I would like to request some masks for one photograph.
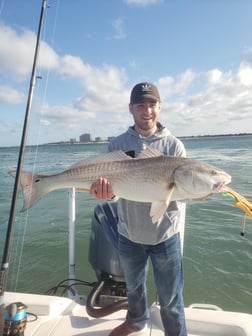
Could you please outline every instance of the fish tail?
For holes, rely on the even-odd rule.
[[[40,200],[44,195],[48,193],[48,192],[43,186],[42,179],[47,176],[49,175],[41,174],[37,174],[29,172],[22,172],[20,175],[20,182],[22,189],[23,196],[24,198],[23,207],[20,212],[23,212],[30,208]],[[11,170],[10,175],[14,177],[16,176],[16,171],[12,171]]]

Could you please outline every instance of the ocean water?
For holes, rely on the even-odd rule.
[[[245,219],[246,226],[244,238],[240,234],[241,228],[244,221],[244,213],[239,209],[233,206],[234,202],[231,198],[220,194],[216,194],[202,202],[190,202],[187,207],[186,224],[184,246],[184,270],[185,280],[184,297],[186,306],[195,303],[205,303],[217,305],[225,310],[238,311],[252,313],[252,222],[250,218]],[[68,278],[68,190],[54,191],[42,199],[35,206],[25,213],[18,212],[22,206],[22,195],[19,196],[12,246],[11,259],[8,277],[7,290],[37,293],[43,294],[62,280]],[[201,160],[222,168],[232,175],[232,182],[230,186],[245,197],[252,203],[252,136],[226,136],[222,137],[207,137],[183,139],[189,157]],[[24,170],[51,174],[62,171],[74,163],[94,154],[104,152],[107,144],[93,144],[91,145],[48,145],[26,148],[24,164]],[[76,202],[77,211],[76,222],[76,278],[91,282],[96,280],[95,274],[88,262],[88,250],[91,219],[94,207],[99,202],[86,193],[77,193]],[[17,166],[18,148],[0,148],[0,257],[2,255],[8,220],[14,180],[8,172]],[[148,279],[148,289],[150,304],[155,298],[155,288],[151,268]],[[90,292],[90,287],[80,287],[79,292],[86,293]]]

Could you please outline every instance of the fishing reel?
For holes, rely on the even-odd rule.
[[[24,331],[26,327],[27,317],[26,309],[27,307],[21,302],[10,303],[5,309],[4,320],[4,329],[3,336],[22,336],[24,335]]]

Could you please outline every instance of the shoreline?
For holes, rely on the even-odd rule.
[[[76,142],[68,141],[60,141],[56,142],[46,143],[35,145],[31,145],[29,144],[25,146],[27,147],[40,146],[50,146],[57,145],[61,146],[72,145],[96,145],[105,144],[109,143],[109,140],[103,140],[97,141],[93,140],[95,141],[84,142],[74,141]],[[230,137],[250,136],[252,136],[252,133],[237,133],[233,134],[232,133],[228,134],[223,134],[207,135],[187,136],[177,136],[177,138],[182,140],[185,139],[192,139],[211,138]],[[10,146],[0,146],[0,148],[10,148],[21,147],[18,145],[14,145]]]
[[[188,139],[207,138],[228,137],[245,136],[251,136],[252,134],[252,133],[237,133],[233,134],[232,133],[228,134],[224,134],[208,135],[187,136],[177,136],[177,138],[182,139]],[[104,144],[109,143],[109,140],[105,140],[97,141],[93,140],[95,141],[83,142],[75,141],[77,142],[66,141],[62,141],[49,143],[45,143],[38,146],[51,145],[74,145],[93,144]]]

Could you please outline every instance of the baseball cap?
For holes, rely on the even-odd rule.
[[[130,99],[130,103],[133,104],[137,104],[142,102],[146,100],[147,99],[155,100],[156,101],[160,101],[160,97],[159,92],[157,88],[154,84],[147,82],[142,82],[144,83],[139,83],[134,86],[131,92]]]

